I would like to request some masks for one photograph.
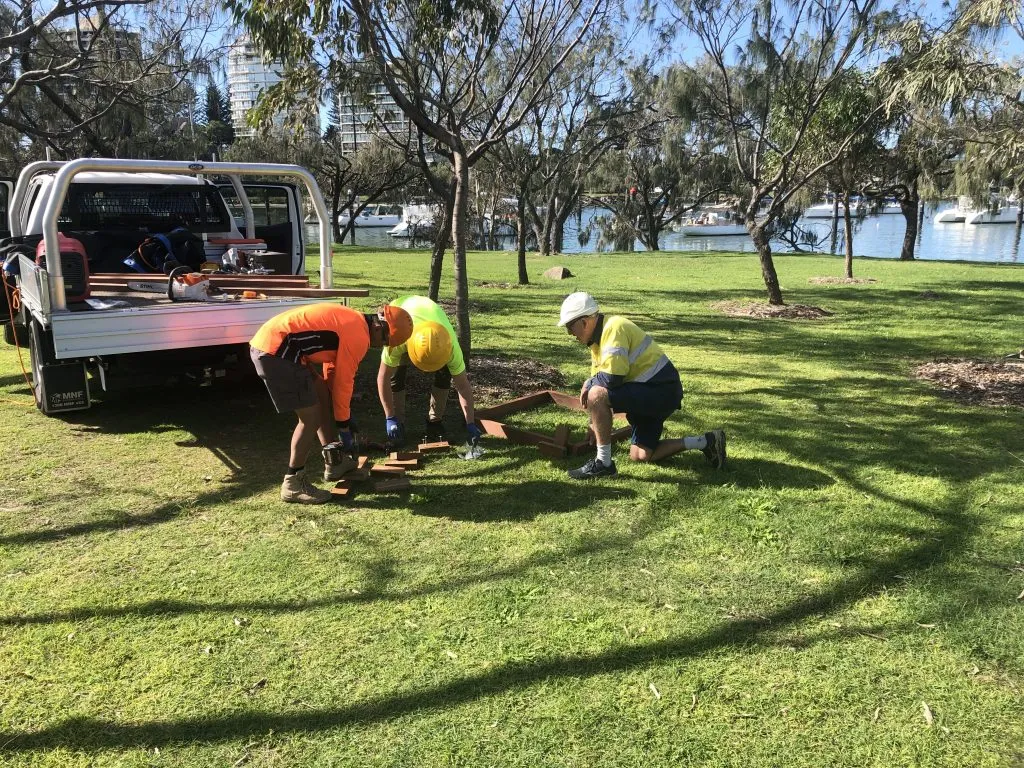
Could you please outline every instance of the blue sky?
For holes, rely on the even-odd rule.
[[[921,16],[937,22],[949,15],[950,3],[946,0],[912,0],[906,3],[899,0],[883,0],[883,6],[899,5],[905,12],[916,6]],[[989,45],[993,53],[998,59],[1009,61],[1015,58],[1024,58],[1024,39],[1010,29]],[[687,39],[684,33],[670,46],[670,50],[661,52],[666,61],[688,59],[701,55],[702,52],[698,41]],[[666,9],[673,8],[672,0],[661,0],[658,16],[662,19],[671,19],[671,13]]]

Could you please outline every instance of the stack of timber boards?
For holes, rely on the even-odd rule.
[[[406,473],[420,468],[425,453],[442,451],[451,448],[447,442],[420,445],[420,450],[392,452],[388,458],[371,464],[367,456],[360,456],[356,468],[345,475],[330,491],[336,501],[347,501],[354,498],[357,486],[372,480],[372,490],[376,493],[392,493],[408,491],[412,488],[412,484]]]
[[[256,291],[269,297],[321,298],[364,297],[369,295],[369,289],[330,289],[310,287],[308,275],[282,275],[212,274],[208,276],[212,284],[229,294],[240,294],[245,290]],[[160,273],[99,273],[89,275],[90,291],[104,293],[117,293],[134,292],[128,286],[128,282],[150,284],[154,286],[167,286],[168,275]]]

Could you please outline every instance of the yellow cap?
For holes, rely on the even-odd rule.
[[[426,372],[433,372],[438,370],[450,361],[452,353],[452,342],[451,337],[447,329],[439,323],[432,321],[426,321],[416,324],[407,345],[409,357],[415,367]]]

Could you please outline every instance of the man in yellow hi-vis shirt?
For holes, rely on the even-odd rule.
[[[405,397],[406,375],[409,363],[420,370],[434,375],[424,439],[429,442],[448,440],[443,423],[450,388],[455,387],[465,419],[469,442],[474,445],[479,441],[482,432],[475,422],[474,399],[463,356],[454,328],[441,307],[429,298],[421,296],[405,296],[392,301],[390,305],[401,309],[410,315],[414,324],[412,334],[406,342],[383,350],[377,380],[379,397],[385,414],[388,439],[395,448],[401,446],[405,438]]]
[[[657,461],[683,450],[699,449],[716,469],[724,467],[726,460],[726,436],[723,430],[714,430],[699,436],[661,440],[665,420],[682,405],[683,391],[678,372],[655,341],[631,321],[621,316],[604,316],[592,296],[582,291],[569,295],[562,304],[559,325],[567,328],[568,333],[590,349],[592,357],[592,374],[581,387],[580,399],[589,414],[598,454],[583,466],[568,473],[572,479],[586,479],[616,475],[618,469],[611,457],[611,439],[613,412],[624,412],[633,429],[630,459],[637,461]]]

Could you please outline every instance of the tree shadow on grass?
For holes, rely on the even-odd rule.
[[[559,480],[522,480],[513,484],[510,489],[508,482],[463,484],[456,489],[437,488],[439,503],[413,506],[413,513],[421,516],[445,518],[454,521],[481,523],[519,521],[530,521],[542,515],[571,513],[594,503],[628,501],[636,498],[637,492],[613,483],[575,483]]]
[[[907,575],[933,568],[970,545],[977,528],[962,511],[966,500],[958,495],[935,509],[918,508],[932,519],[938,529],[930,539],[872,560],[826,591],[796,600],[754,617],[724,621],[709,630],[645,643],[625,643],[592,653],[553,653],[544,658],[510,662],[452,681],[339,707],[277,713],[250,711],[224,715],[127,724],[102,718],[77,717],[31,732],[10,730],[0,731],[0,752],[12,753],[55,748],[89,751],[215,742],[249,738],[264,733],[312,732],[372,724],[426,712],[449,709],[472,701],[554,680],[572,680],[630,670],[675,659],[695,659],[726,648],[788,646],[789,640],[781,631],[812,616],[822,616],[840,611]]]
[[[213,603],[201,603],[168,599],[161,599],[113,607],[96,607],[88,606],[44,613],[0,616],[0,626],[21,626],[103,619],[161,616],[166,617],[213,613],[233,614],[262,612],[270,615],[318,610],[346,604],[366,604],[380,602],[400,602],[434,594],[454,592],[467,587],[515,578],[532,569],[553,567],[576,559],[588,561],[595,555],[629,548],[662,529],[667,523],[663,515],[658,514],[655,506],[639,502],[640,512],[628,531],[600,532],[582,531],[576,538],[576,543],[553,552],[536,552],[508,566],[452,576],[440,582],[403,590],[390,588],[389,583],[397,574],[392,558],[375,556],[368,561],[358,593],[347,591],[302,599],[228,601]]]

